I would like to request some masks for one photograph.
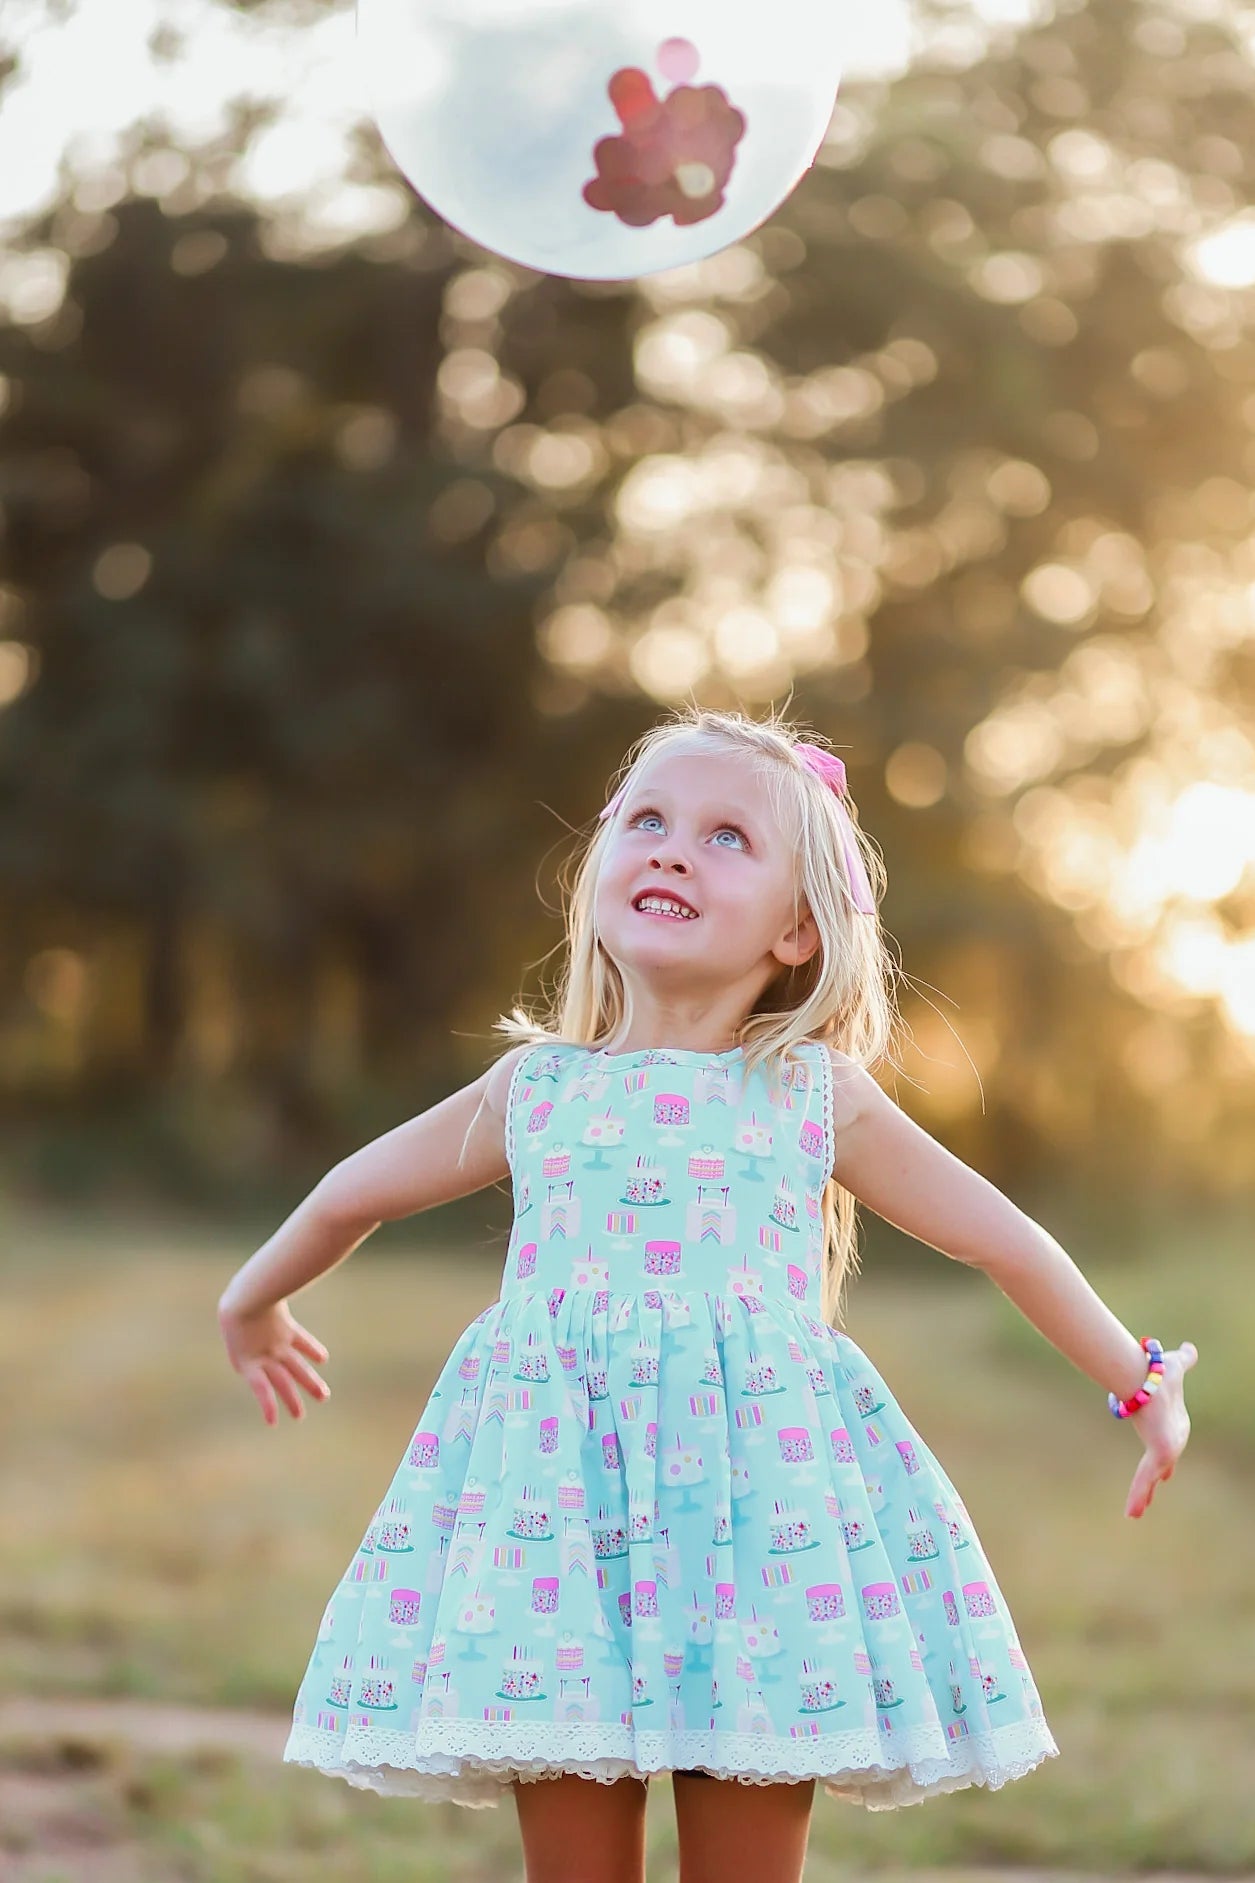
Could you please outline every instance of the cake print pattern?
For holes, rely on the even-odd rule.
[[[831,1060],[819,1042],[806,1042],[783,1069],[746,1071],[742,1053],[654,1049],[612,1054],[552,1043],[520,1054],[510,1080],[504,1128],[516,1208],[497,1298],[457,1337],[365,1533],[323,1611],[283,1756],[374,1791],[482,1806],[507,1801],[512,1777],[564,1770],[600,1780],[693,1768],[754,1784],[813,1775],[828,1794],[880,1811],[974,1784],[997,1788],[1057,1753],[1015,1626],[958,1492],[866,1353],[821,1318],[821,1191],[833,1161]]]

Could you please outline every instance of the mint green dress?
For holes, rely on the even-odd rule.
[[[819,1042],[805,1042],[784,1066],[746,1073],[741,1049],[601,1051],[549,1041],[522,1054],[510,1078],[505,1133],[516,1208],[498,1297],[458,1336],[367,1530],[328,1601],[298,1694],[284,1757],[380,1792],[479,1806],[499,1803],[513,1780],[569,1772],[600,1780],[689,1770],[756,1783],[816,1778],[829,1794],[882,1811],[973,1784],[996,1788],[1058,1753],[1013,1621],[958,1492],[865,1353],[821,1317],[821,1194],[834,1160],[831,1058]]]

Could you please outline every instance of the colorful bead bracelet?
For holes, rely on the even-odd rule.
[[[1127,1399],[1121,1401],[1113,1391],[1108,1393],[1108,1405],[1113,1415],[1118,1418],[1126,1418],[1140,1410],[1153,1396],[1160,1387],[1164,1371],[1162,1342],[1152,1337],[1141,1337],[1139,1344],[1149,1357],[1147,1376],[1142,1386]]]

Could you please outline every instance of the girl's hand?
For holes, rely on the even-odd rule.
[[[244,1314],[219,1305],[219,1323],[232,1366],[247,1381],[257,1399],[267,1425],[273,1425],[277,1419],[276,1392],[296,1420],[304,1417],[305,1407],[297,1389],[301,1385],[318,1399],[329,1397],[329,1387],[302,1355],[325,1364],[330,1355],[324,1345],[295,1320],[285,1300],[267,1309]]]
[[[1149,1402],[1125,1422],[1135,1426],[1146,1448],[1134,1474],[1126,1506],[1126,1516],[1137,1518],[1142,1515],[1151,1502],[1156,1484],[1172,1476],[1176,1461],[1185,1447],[1191,1428],[1184,1400],[1184,1373],[1197,1362],[1198,1355],[1193,1343],[1185,1340],[1178,1349],[1163,1351],[1164,1371],[1159,1388]]]

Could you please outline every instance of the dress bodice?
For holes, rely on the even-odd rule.
[[[821,1195],[833,1162],[831,1061],[822,1042],[806,1041],[789,1060],[746,1070],[742,1047],[719,1052],[650,1048],[617,1053],[564,1043],[544,1043],[521,1055],[512,1074],[506,1112],[506,1147],[513,1180],[515,1213],[502,1286],[542,1291],[588,1288],[632,1295],[650,1289],[793,1298],[818,1310],[822,1240]]]

